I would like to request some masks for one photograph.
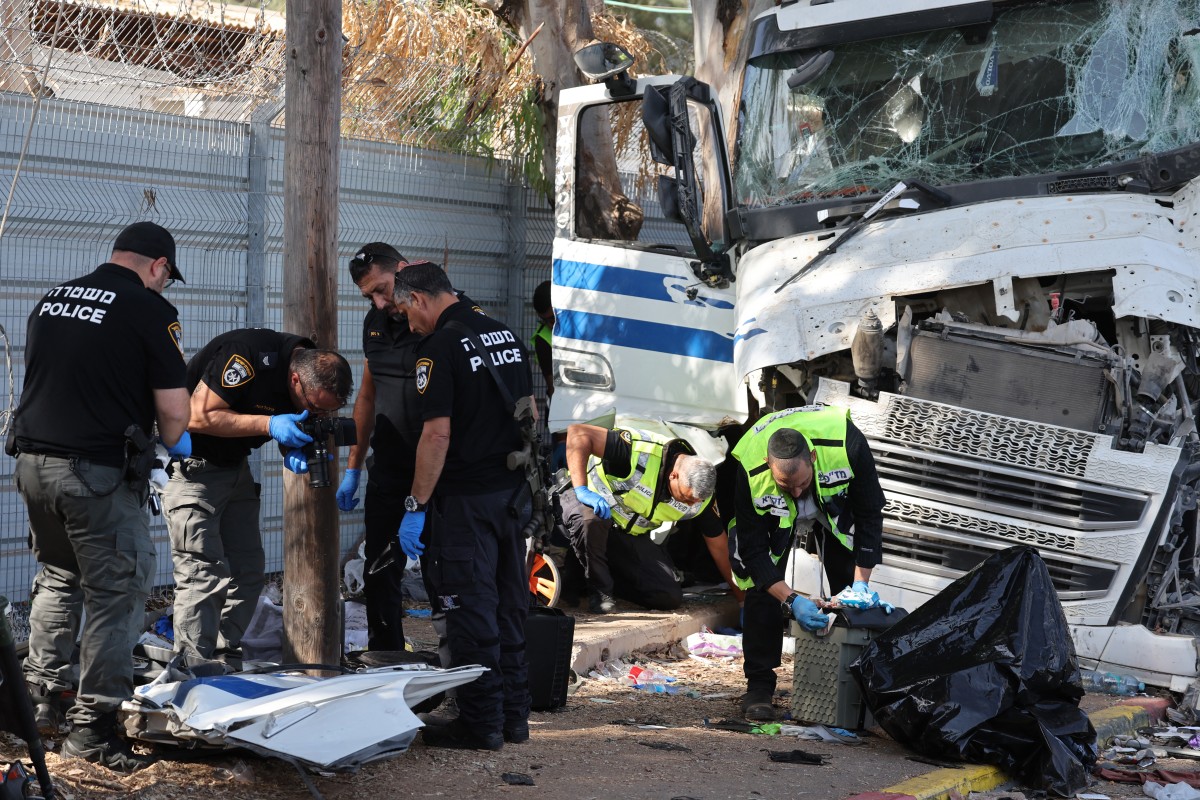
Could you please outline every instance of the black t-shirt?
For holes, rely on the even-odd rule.
[[[404,478],[410,483],[414,473],[416,451],[423,425],[415,382],[416,348],[423,337],[411,331],[405,318],[395,318],[388,312],[372,307],[365,317],[363,331],[363,350],[375,387],[375,419],[371,442],[374,457],[372,470],[375,475],[383,475],[385,480],[395,477]],[[459,298],[481,314],[482,310],[464,295],[459,292]]]
[[[36,305],[27,322],[24,389],[15,420],[16,443],[22,452],[80,456],[105,465],[120,466],[124,463],[124,431],[134,423],[150,434],[155,418],[153,390],[181,388],[186,384],[181,331],[176,310],[163,296],[145,287],[137,272],[106,262],[90,274],[55,287]]]
[[[434,332],[422,340],[419,347],[415,381],[420,399],[423,420],[450,417],[451,434],[444,468],[437,486],[439,495],[481,494],[516,487],[523,479],[523,472],[508,470],[506,462],[509,453],[522,447],[520,433],[512,414],[483,358],[491,359],[514,401],[531,394],[531,376],[528,352],[511,330],[497,321],[474,311],[469,303],[460,301],[447,309],[438,320]],[[481,357],[461,332],[448,325],[453,322],[462,324],[475,334],[487,352]]]
[[[269,415],[297,412],[289,388],[291,354],[296,347],[312,348],[316,345],[308,338],[263,328],[259,329],[238,329],[217,336],[189,361],[187,367],[187,387],[192,392],[201,381],[234,411],[242,414]],[[236,466],[254,449],[269,441],[269,436],[221,437],[195,432],[192,436],[192,455],[226,467]]]

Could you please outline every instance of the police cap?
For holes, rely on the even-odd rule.
[[[182,275],[175,262],[176,254],[176,246],[172,235],[163,227],[148,221],[144,221],[131,224],[123,229],[118,235],[113,246],[114,251],[118,250],[136,253],[152,259],[166,258],[171,278],[185,283]]]

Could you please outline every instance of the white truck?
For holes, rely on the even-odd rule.
[[[603,82],[561,93],[553,275],[555,382],[550,428],[625,414],[710,430],[761,411],[815,403],[846,405],[871,443],[886,494],[884,560],[871,582],[885,600],[912,609],[995,551],[1020,543],[1036,545],[1054,578],[1082,663],[1181,691],[1196,678],[1200,599],[1197,577],[1200,355],[1200,0],[993,0],[785,0],[751,22],[732,141],[725,145],[723,114],[710,88],[687,77],[630,78],[628,54],[607,45],[580,54],[581,67]],[[619,225],[601,224],[583,164],[614,163],[624,190]],[[793,557],[794,580],[815,589],[818,571],[802,552]],[[614,158],[596,158],[596,132],[611,142]]]

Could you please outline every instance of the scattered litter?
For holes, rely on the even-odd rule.
[[[711,700],[718,699],[724,699],[733,697],[735,693],[723,692],[715,693],[701,695],[701,699]]]
[[[676,752],[692,752],[691,749],[683,745],[670,742],[654,741],[638,741],[637,744],[654,749]]]
[[[795,749],[790,751],[766,751],[771,762],[813,765],[820,765],[824,763],[821,755],[810,753],[799,749]]]
[[[501,774],[501,779],[507,784],[511,785],[534,786],[536,785],[534,781],[530,775],[523,773],[517,773],[507,772]]]
[[[661,717],[655,716],[648,716],[637,718],[626,718],[610,720],[608,724],[612,725],[644,727],[644,728],[665,729],[673,726],[667,724]]]
[[[1148,780],[1143,786],[1143,794],[1157,800],[1200,800],[1200,790],[1185,783],[1177,783],[1164,785]]]
[[[406,616],[417,618],[432,618],[432,609],[419,609],[411,608],[405,610]]]
[[[723,635],[715,633],[705,627],[698,632],[689,635],[686,640],[687,649],[691,654],[699,656],[734,657],[742,655],[742,635]]]
[[[590,702],[601,704],[615,704],[618,702],[612,699],[604,698],[589,698]]]
[[[1111,800],[1107,795],[1096,793],[1080,793],[1076,795],[1076,800]]]
[[[793,736],[804,739],[821,741],[829,743],[837,743],[855,745],[862,744],[864,740],[856,734],[845,729],[821,725],[805,726],[784,724],[779,726],[778,734]]]

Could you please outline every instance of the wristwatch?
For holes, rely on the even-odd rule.
[[[404,499],[404,507],[407,512],[417,512],[424,511],[426,507],[425,503],[418,502],[414,496],[410,495]]]
[[[781,604],[781,610],[785,619],[792,619],[793,617],[792,603],[801,596],[798,592],[793,591],[788,596]]]

